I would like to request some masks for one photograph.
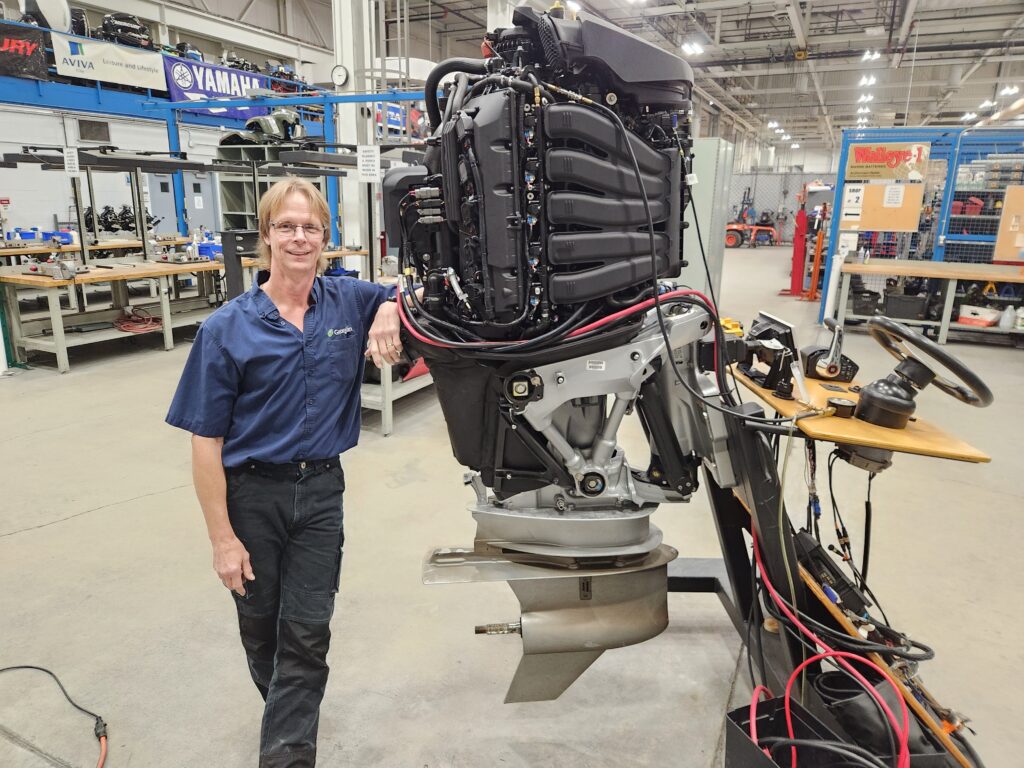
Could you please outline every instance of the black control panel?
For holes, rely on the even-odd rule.
[[[829,349],[825,347],[805,347],[799,351],[804,374],[807,378],[844,383],[851,382],[855,377],[859,369],[859,365],[846,355],[840,355],[838,363],[838,372],[834,375],[823,375],[818,370],[818,363],[828,357]]]

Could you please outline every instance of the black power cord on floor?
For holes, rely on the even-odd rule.
[[[107,751],[107,741],[106,724],[101,716],[81,706],[72,699],[56,674],[46,668],[30,665],[19,665],[0,668],[0,673],[21,670],[33,670],[42,672],[53,678],[63,695],[72,706],[84,714],[94,719],[94,734],[100,743],[100,754],[96,768],[102,768],[105,762]]]

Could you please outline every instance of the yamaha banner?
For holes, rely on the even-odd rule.
[[[4,75],[44,80],[48,78],[44,39],[42,30],[0,23],[0,75]]]
[[[256,89],[269,89],[269,79],[264,76],[230,68],[165,55],[164,64],[168,92],[171,101],[195,101],[219,98],[245,98],[249,91]],[[189,110],[203,114],[243,119],[267,114],[268,109],[260,107],[227,108],[221,107],[199,107]]]

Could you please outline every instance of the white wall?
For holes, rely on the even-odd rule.
[[[76,117],[110,122],[110,144],[124,150],[166,151],[168,147],[165,123],[152,121],[115,119],[103,116],[56,112],[4,106],[0,115],[0,153],[21,151],[28,142],[41,147],[89,146],[95,143],[79,141]],[[16,169],[0,168],[0,197],[10,198],[9,227],[36,227],[51,229],[56,221],[71,221],[75,219],[70,179],[63,171],[43,169],[23,163]],[[126,204],[131,205],[131,192],[127,173],[93,173],[94,190],[97,206],[111,205],[117,209]],[[219,130],[183,126],[180,131],[182,148],[191,159],[207,161],[215,157],[220,134]],[[90,204],[84,178],[83,193],[86,197],[85,206]]]
[[[802,166],[804,171],[810,173],[830,173],[836,170],[838,150],[834,151],[827,147],[808,147],[795,150],[780,147],[776,150],[775,157],[776,170],[784,170],[792,166]]]

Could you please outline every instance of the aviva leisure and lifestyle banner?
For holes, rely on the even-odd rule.
[[[51,36],[56,70],[59,75],[162,91],[167,89],[164,73],[163,58],[160,54],[136,49],[107,42],[66,35],[54,32]]]

